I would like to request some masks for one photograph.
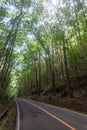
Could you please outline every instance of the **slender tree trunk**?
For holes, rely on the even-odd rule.
[[[48,57],[47,59],[46,55],[45,53],[46,60],[45,58],[46,70],[46,86],[48,86],[49,73],[49,68]]]
[[[54,73],[52,67],[50,55],[49,56],[49,62],[50,68],[51,80],[51,85],[53,86],[51,86],[53,90],[53,94],[55,94],[55,80]]]
[[[36,76],[35,75],[36,82],[35,86],[36,90],[36,95],[38,95],[38,83],[37,72],[37,66],[36,68],[35,74]]]
[[[71,83],[70,77],[68,69],[67,59],[66,55],[65,42],[65,37],[63,33],[63,53],[64,59],[65,71],[67,82],[70,95],[70,97],[73,97],[73,89]]]
[[[40,49],[39,51],[39,77],[38,90],[38,96],[40,96],[41,88],[41,58]]]

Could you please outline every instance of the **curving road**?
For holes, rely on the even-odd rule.
[[[82,114],[65,109],[58,107],[52,106],[54,105],[50,105],[43,103],[42,103],[28,99],[27,100],[23,99],[16,98],[15,100],[17,105],[17,109],[18,113],[17,118],[16,130],[87,130],[87,115]]]

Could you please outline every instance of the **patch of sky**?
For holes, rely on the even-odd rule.
[[[35,39],[34,35],[32,33],[28,33],[27,35],[27,39],[28,37],[30,41],[31,40]]]

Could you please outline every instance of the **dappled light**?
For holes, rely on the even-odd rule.
[[[1,0],[0,3],[0,100],[0,104],[2,109],[11,102],[14,97],[23,97],[30,98],[41,101],[57,105],[60,104],[60,106],[65,106],[75,110],[79,111],[87,112],[85,108],[87,105],[87,0]],[[77,107],[73,107],[72,103],[79,106],[84,105],[78,110]]]

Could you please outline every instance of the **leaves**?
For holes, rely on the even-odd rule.
[[[81,74],[87,71],[87,60],[86,62],[87,56],[87,36],[86,31],[87,33],[86,14],[86,6],[85,1],[73,1],[63,0],[58,2],[58,6],[54,6],[48,1],[42,0],[34,1],[28,0],[24,0],[8,1],[5,0],[0,3],[0,59],[0,63],[1,67],[0,70],[0,74],[3,79],[0,88],[1,89],[5,88],[6,90],[10,85],[9,89],[13,90],[12,85],[13,84],[21,95],[28,94],[28,90],[30,94],[34,91],[39,91],[37,88],[42,86],[42,89],[46,89],[50,86],[54,85],[60,81],[60,79],[63,83],[66,77],[65,62],[66,58],[68,75],[72,76]],[[15,80],[13,74],[17,78],[14,85],[14,80]],[[15,70],[14,74],[11,73]],[[50,7],[46,6],[50,4]]]
[[[0,6],[0,22],[6,15],[6,9],[4,7]]]

